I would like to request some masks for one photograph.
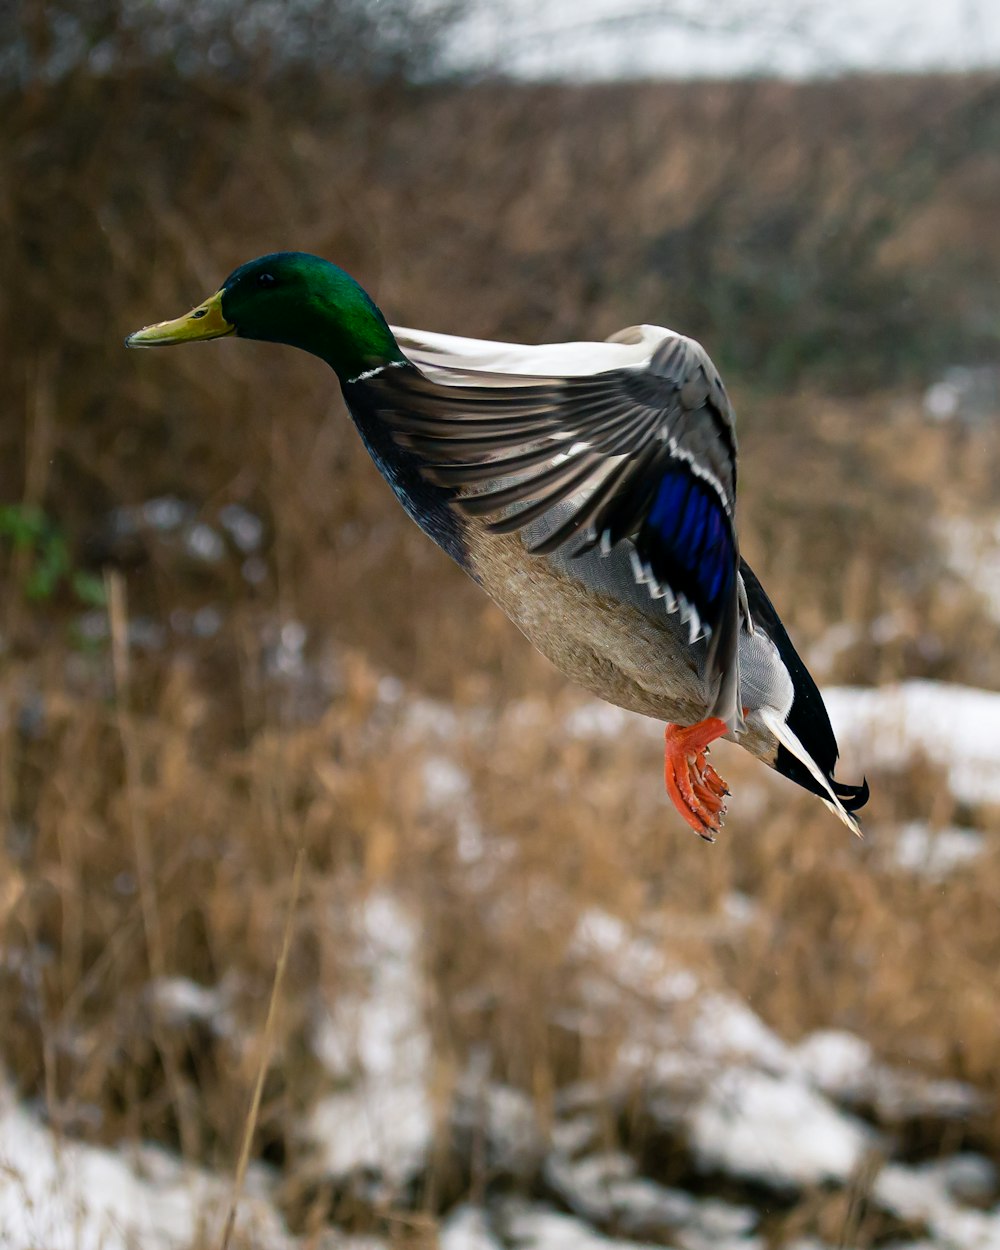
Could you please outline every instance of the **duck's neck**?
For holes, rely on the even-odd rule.
[[[320,307],[314,326],[310,327],[308,344],[302,344],[310,351],[324,360],[335,370],[342,384],[354,382],[375,370],[390,364],[403,363],[405,359],[381,311],[362,288],[354,284],[356,288],[352,298],[336,305],[333,309]]]
[[[417,457],[394,440],[386,423],[379,418],[378,376],[386,367],[409,365],[379,308],[349,274],[328,263],[309,260],[312,266],[308,293],[283,309],[281,318],[270,323],[281,328],[272,334],[255,327],[252,337],[269,337],[307,351],[326,361],[337,372],[349,411],[371,456],[410,516],[464,568],[466,561],[459,518],[449,504],[453,492],[430,482],[422,472]]]

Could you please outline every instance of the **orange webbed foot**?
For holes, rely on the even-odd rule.
[[[667,791],[679,812],[689,826],[705,840],[712,842],[722,826],[726,808],[725,799],[729,794],[725,782],[707,760],[708,745],[726,733],[726,723],[719,718],[712,717],[691,726],[667,725],[665,732],[665,782]]]

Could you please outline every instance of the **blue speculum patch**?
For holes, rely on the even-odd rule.
[[[680,580],[688,585],[677,585],[674,589],[691,592],[702,607],[711,609],[729,592],[734,556],[729,524],[722,504],[714,490],[684,468],[666,471],[662,478],[647,520],[646,539],[652,555],[659,546],[665,564],[685,574]]]

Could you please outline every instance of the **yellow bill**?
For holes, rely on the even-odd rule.
[[[235,326],[228,322],[223,315],[221,308],[222,291],[219,291],[203,303],[179,318],[150,325],[131,334],[125,339],[128,347],[154,347],[222,337],[235,332]]]

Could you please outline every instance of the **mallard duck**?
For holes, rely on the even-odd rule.
[[[362,286],[334,264],[304,253],[277,253],[252,260],[234,271],[215,294],[184,316],[138,330],[125,341],[132,347],[162,346],[230,335],[294,345],[325,360],[337,373],[350,414],[372,458],[411,518],[469,573],[540,651],[571,679],[613,704],[665,721],[665,788],[681,816],[702,838],[712,841],[723,823],[729,789],[707,759],[711,743],[725,736],[824,801],[851,830],[860,830],[854,813],[868,800],[868,788],[834,780],[838,747],[823,700],[759,581],[740,554],[735,521],[737,454],[733,411],[717,369],[699,343],[667,329],[641,324],[603,341],[524,346],[391,327]]]

